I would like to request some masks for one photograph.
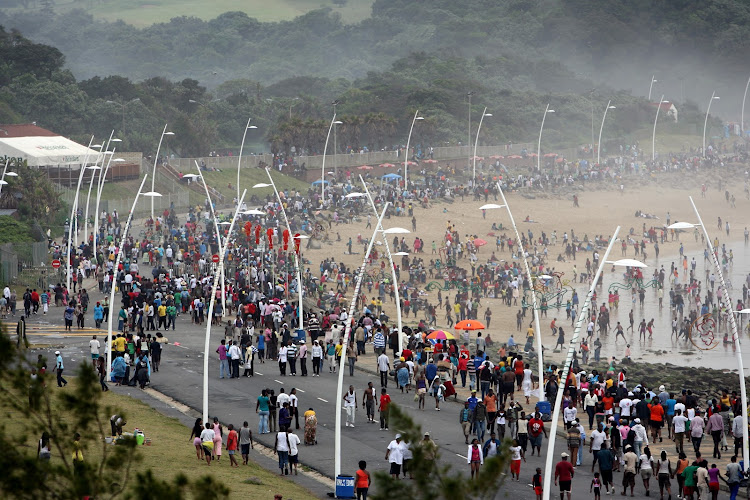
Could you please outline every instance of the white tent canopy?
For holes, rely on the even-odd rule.
[[[0,136],[0,159],[16,159],[25,160],[30,167],[42,167],[60,165],[81,165],[88,152],[88,163],[93,163],[99,159],[100,152],[86,147],[61,136],[37,136],[15,137],[4,137]]]

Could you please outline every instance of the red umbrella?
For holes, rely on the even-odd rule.
[[[484,239],[476,238],[478,239],[474,239],[473,244],[478,247],[479,247],[483,246],[487,244],[487,241],[483,240]]]
[[[547,157],[547,158],[551,157],[555,157],[558,155],[555,153],[547,153],[543,155],[543,157]]]
[[[356,167],[360,170],[371,170],[375,167],[365,165],[364,166]]]
[[[384,163],[379,165],[380,167],[391,168],[389,167],[393,167],[396,165],[389,163]]]
[[[438,163],[438,161],[433,159],[426,159],[428,160],[424,160],[423,163],[428,163],[433,164]]]
[[[519,159],[523,158],[519,155],[511,155],[506,158],[513,159]]]

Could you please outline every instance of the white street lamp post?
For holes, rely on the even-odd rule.
[[[742,443],[744,464],[750,463],[750,454],[748,448],[747,396],[744,372],[744,365],[738,328],[734,314],[729,314],[728,319],[732,333],[732,337],[735,347],[739,376],[740,394],[741,392],[743,438]],[[703,232],[707,246],[711,256],[711,260],[719,280],[720,286],[723,292],[722,298],[728,311],[732,311],[733,307],[723,274],[721,266],[718,261],[717,256],[710,237],[692,197],[688,197],[698,220],[697,224],[684,223],[684,222],[672,224],[669,228],[682,228],[692,226],[700,226]]]
[[[408,137],[407,142],[405,153],[404,168],[404,190],[408,192],[408,166],[409,156],[410,140],[414,126],[415,122],[418,120],[424,120],[424,118],[418,115],[419,111],[417,110],[412,121]]]
[[[240,194],[240,172],[242,156],[247,132],[248,129],[257,129],[258,126],[250,125],[251,118],[249,118],[243,133],[243,137],[239,154],[237,172],[237,197],[239,200]]]
[[[7,170],[10,160],[8,159],[5,164],[3,172],[2,177],[0,177],[0,194],[2,191],[2,186],[8,184],[7,181],[4,180],[6,176],[11,177],[17,177],[18,175],[17,173],[13,172],[7,172]]]
[[[297,277],[298,307],[298,329],[300,330],[304,329],[303,316],[303,289],[301,277],[301,270],[300,257],[295,250],[293,251]],[[273,188],[281,210],[287,228],[290,234],[290,238],[293,238],[292,230],[281,198],[277,188],[268,168],[266,170],[270,183]],[[261,186],[259,183],[255,186]]]
[[[657,106],[652,135],[652,162],[655,162],[655,156],[656,152],[655,147],[655,137],[656,127],[658,119],[660,108],[661,110],[661,105],[665,103],[669,103],[670,101],[664,101],[664,95],[662,95]]]
[[[94,231],[94,244],[93,251],[95,256],[96,254],[98,241],[99,221],[99,209],[102,191],[111,162],[120,163],[125,162],[125,160],[121,158],[112,159],[111,155],[103,172],[101,170],[97,186]]]
[[[348,346],[352,322],[368,258],[381,227],[383,218],[387,211],[390,202],[386,202],[382,212],[378,219],[376,226],[365,253],[357,278],[353,296],[351,302],[343,340],[344,347],[340,359],[340,363],[338,376],[337,391],[333,399],[335,410],[335,434],[334,479],[340,475],[341,471],[341,400],[343,387],[344,371],[344,364],[347,357],[346,352]]]
[[[715,95],[715,91],[714,91],[709,102],[704,122],[703,139],[703,157],[706,158],[706,141],[707,123],[710,111],[711,105],[714,99],[719,101],[720,97]]]
[[[652,77],[649,90],[648,99],[650,103],[651,101],[651,97],[653,86],[654,83],[658,83],[658,80],[655,79],[655,75],[652,75]]]
[[[549,104],[547,104],[541,125],[538,143],[538,150],[537,155],[538,169],[541,174],[541,144],[543,129],[546,117],[548,113],[553,113],[556,111],[549,108]]]
[[[330,138],[331,132],[334,126],[334,122],[336,122],[336,116],[335,111],[328,130],[328,131],[324,148],[322,161],[321,174],[321,207],[324,207],[325,199],[325,169],[326,155],[328,143]]]
[[[194,162],[198,171],[198,174],[203,184],[210,209],[210,214],[213,222],[216,235],[218,248],[218,253],[220,256],[221,262],[223,262],[226,243],[228,242],[228,235],[225,239],[223,246],[222,239],[213,205],[208,188],[197,161]],[[222,308],[222,317],[224,317],[226,313],[225,286],[225,275],[223,265],[217,267],[217,274],[220,269],[221,286]],[[213,290],[215,294],[216,285],[215,285]],[[238,207],[242,205],[238,202]]]
[[[616,109],[616,107],[611,105],[611,100],[609,100],[606,108],[604,113],[600,129],[598,142],[597,155],[597,164],[601,165],[600,156],[602,147],[601,142],[604,123],[607,115],[607,111],[610,109]]]
[[[167,132],[167,128],[168,124],[165,124],[162,134],[161,134],[153,164],[151,186],[151,191],[154,192],[155,180],[156,168],[159,161],[159,157],[161,145],[163,140],[166,135],[174,135],[173,131]],[[151,203],[151,219],[154,220],[154,200],[152,196]]]
[[[499,182],[496,184],[504,205],[485,205],[482,207],[493,208],[506,208],[510,221],[516,236],[517,247],[520,253],[520,257],[523,263],[525,273],[529,283],[532,301],[532,308],[533,312],[537,351],[539,390],[539,400],[544,402],[545,396],[543,388],[544,382],[544,373],[543,350],[539,311],[536,294],[534,288],[534,283],[528,263],[528,258],[525,250],[522,246],[522,239],[516,225],[512,212]]]
[[[203,370],[203,401],[202,414],[203,422],[208,422],[208,414],[209,364],[210,333],[211,331],[211,321],[206,321],[206,329],[204,349]],[[226,258],[225,254],[221,252],[217,271],[214,276],[213,284],[209,306],[208,317],[212,319],[216,298],[216,289],[218,285],[219,276],[224,274],[224,262]],[[246,194],[246,188],[242,193],[234,213],[225,242],[228,243],[230,237]],[[222,289],[222,298],[223,296],[223,287]]]
[[[94,137],[93,134],[88,146],[86,154],[80,168],[79,176],[74,199],[72,204],[69,222],[68,240],[66,254],[66,272],[67,276],[66,283],[67,289],[70,290],[71,274],[71,250],[74,230],[78,231],[75,222],[77,207],[78,197],[83,175],[88,161],[89,153],[92,147]],[[77,233],[76,235],[76,246],[77,244]]]
[[[402,323],[402,312],[400,300],[399,284],[391,251],[387,236],[384,235],[383,240],[388,258],[392,276],[392,280],[394,288],[397,313],[398,339],[399,351],[404,348],[404,343]],[[361,174],[359,177],[371,206],[376,217],[378,215],[374,200]],[[382,227],[382,224],[375,229],[379,228],[385,232]]]
[[[104,148],[104,152],[101,156],[102,166],[97,166],[99,158],[91,169],[94,170],[91,177],[89,185],[84,218],[84,242],[88,241],[88,223],[90,203],[91,193],[94,181],[97,171],[101,175],[107,155],[111,158],[111,155],[114,153],[109,151],[109,146],[113,139],[114,130],[112,130],[108,140]],[[96,255],[94,251],[94,259]]]
[[[474,189],[476,189],[476,162],[478,141],[484,117],[491,117],[492,115],[491,113],[487,113],[487,107],[485,107],[481,118],[479,124],[476,136],[473,159],[473,167],[472,184]]]
[[[748,78],[748,79],[745,90],[743,96],[742,106],[741,113],[741,124],[740,122],[741,135],[744,139],[744,134],[745,130],[744,125],[744,116],[745,104],[748,91],[748,88],[750,88],[750,78]]]
[[[111,380],[112,362],[112,349],[113,319],[115,315],[119,314],[119,305],[115,304],[115,291],[117,284],[118,269],[124,252],[124,246],[127,239],[128,233],[134,214],[135,209],[148,175],[146,172],[136,195],[134,201],[121,237],[113,270],[110,294],[110,312],[108,316],[108,332],[105,344],[107,355],[107,380]],[[148,197],[160,197],[161,194],[152,191],[142,194]]]
[[[569,342],[569,345],[564,367],[563,366],[561,382],[565,384],[576,349],[580,331],[584,320],[588,321],[588,310],[600,276],[619,233],[620,226],[617,226],[597,270],[589,290],[581,306],[581,310],[578,315],[572,337]],[[564,388],[559,388],[553,410],[549,433],[544,476],[543,499],[550,500],[551,482],[553,471],[554,449],[556,438],[557,428],[564,390]],[[576,457],[571,457],[571,460],[576,460]]]

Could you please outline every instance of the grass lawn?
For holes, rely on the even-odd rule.
[[[203,172],[203,175],[208,185],[220,191],[230,203],[236,194],[236,185],[237,173],[236,169],[225,169],[221,171],[209,172]],[[268,183],[268,177],[263,169],[255,168],[246,168],[242,167],[241,172],[240,183],[241,189],[247,189],[246,200],[249,200],[253,194],[264,197],[268,194],[272,194],[272,188],[252,189],[252,186],[258,183]],[[272,171],[272,176],[279,191],[290,189],[298,190],[305,193],[310,186],[307,182]],[[233,185],[232,189],[228,188],[229,184]],[[193,170],[188,173],[195,173]],[[201,202],[206,198],[202,197]]]
[[[153,445],[139,447],[143,460],[133,466],[136,472],[151,468],[157,476],[166,480],[180,471],[192,479],[208,474],[231,489],[230,498],[266,500],[273,498],[275,494],[283,494],[284,498],[305,499],[317,498],[311,492],[262,468],[251,461],[249,465],[234,469],[229,466],[229,456],[225,452],[220,463],[213,461],[210,467],[197,459],[193,445],[189,440],[190,430],[176,419],[163,416],[149,406],[135,399],[109,391],[103,394],[102,405],[116,408],[127,417],[126,431],[131,431],[137,427],[143,430],[147,438],[151,439]],[[23,415],[3,407],[2,413],[6,430],[24,440],[18,444],[35,457],[38,436],[26,434]],[[97,461],[102,452],[97,444],[91,442],[83,454],[86,462]],[[67,377],[69,384],[64,391],[73,391],[76,381],[75,377]],[[50,384],[53,397],[62,392],[55,387],[54,376]],[[259,484],[249,484],[248,478],[254,478]],[[61,418],[65,418],[63,412],[56,412]],[[51,459],[56,461],[55,450]],[[241,455],[237,459],[241,464]]]
[[[155,23],[166,22],[175,17],[186,16],[196,17],[206,20],[214,18],[227,11],[242,11],[261,21],[274,21],[289,20],[318,8],[329,7],[341,14],[343,20],[348,23],[357,22],[368,17],[371,11],[372,0],[347,0],[344,6],[340,7],[328,0],[216,0],[209,2],[202,0],[90,0],[86,1],[56,0],[58,10],[77,8],[84,8],[95,17],[110,21],[121,20],[139,27],[144,27]]]

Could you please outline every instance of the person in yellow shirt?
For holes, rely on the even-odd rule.
[[[166,328],[166,306],[162,303],[158,308],[158,324],[157,329],[161,329],[162,325]]]
[[[383,304],[381,299],[379,297],[376,301],[375,305],[377,309],[377,313],[380,314],[382,311],[382,306]]]
[[[120,354],[124,354],[126,347],[127,340],[126,342],[126,340],[123,336],[119,335],[114,339],[113,344],[117,353]]]

